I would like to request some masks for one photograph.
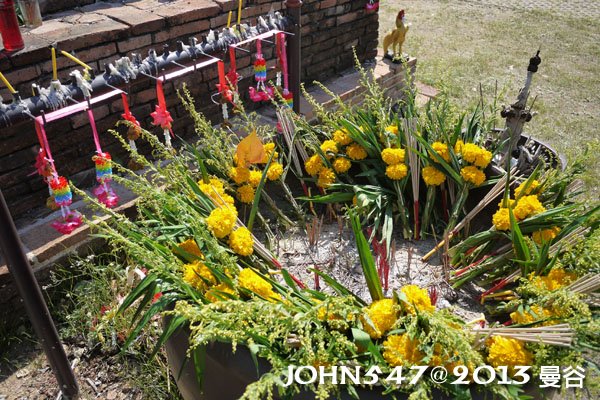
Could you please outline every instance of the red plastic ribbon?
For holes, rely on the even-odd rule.
[[[285,33],[277,33],[279,48],[278,53],[280,60],[282,71],[284,82],[284,94],[289,90],[288,73],[287,57],[286,48],[286,40]]]
[[[171,126],[173,119],[168,111],[166,107],[166,102],[163,88],[162,84],[162,80],[158,79],[156,88],[157,92],[158,105],[156,105],[155,110],[151,115],[153,119],[153,124],[162,128],[169,131],[172,137],[174,137]]]
[[[47,138],[43,122],[42,124],[37,118],[34,123],[36,132],[40,146],[40,151],[37,157],[35,166],[39,174],[45,177],[49,176],[48,173],[51,175],[56,174],[55,170],[56,171]]]
[[[92,109],[88,107],[87,112],[90,124],[92,129],[93,137],[97,153],[99,154],[103,152],[102,151],[99,137]]]
[[[217,84],[217,88],[219,92],[227,101],[232,102],[233,98],[233,94],[228,85],[226,81],[225,74],[225,66],[224,62],[220,60],[218,63],[218,73],[219,83]]]
[[[122,118],[130,122],[136,126],[139,127],[141,126],[139,122],[135,117],[130,111],[130,109],[128,101],[127,96],[125,93],[121,93],[122,100],[124,108],[124,113],[122,114]]]
[[[230,63],[230,69],[228,73],[227,74],[227,78],[232,86],[232,87],[236,87],[238,82],[239,77],[237,72],[236,63],[235,47],[231,46],[229,47]]]

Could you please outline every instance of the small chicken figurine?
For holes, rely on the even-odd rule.
[[[405,23],[405,10],[400,10],[396,19],[396,29],[384,37],[383,45],[384,51],[384,58],[388,58],[395,62],[402,62],[403,56],[402,48],[406,34],[409,29],[409,25]],[[391,45],[392,49],[392,53],[387,52]]]

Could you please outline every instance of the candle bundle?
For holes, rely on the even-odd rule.
[[[72,193],[68,182],[65,177],[61,176],[57,176],[56,178],[50,181],[50,187],[52,191],[54,198],[56,204],[61,207],[65,206],[69,206],[72,202]]]
[[[95,162],[96,178],[99,183],[102,184],[112,180],[112,160],[110,155],[107,151],[96,155],[91,158]]]

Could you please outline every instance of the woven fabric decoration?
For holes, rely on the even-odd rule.
[[[66,178],[58,175],[52,157],[43,122],[36,117],[35,124],[36,132],[40,146],[35,165],[37,171],[44,179],[48,186],[50,197],[47,202],[53,210],[60,209],[62,215],[50,224],[54,229],[63,234],[69,234],[83,223],[83,219],[80,213],[69,208],[72,203],[72,192]]]
[[[254,64],[254,78],[257,83],[256,88],[252,87],[249,88],[249,94],[252,101],[256,102],[269,101],[273,98],[274,92],[273,87],[266,87],[267,72],[266,61],[262,53],[262,40],[257,38],[256,43],[257,50],[256,57]]]
[[[110,185],[110,181],[112,180],[112,160],[110,154],[102,150],[99,137],[92,110],[88,109],[87,111],[93,135],[96,150],[96,154],[92,158],[93,163],[94,161],[96,172],[96,179],[99,184],[93,191],[99,202],[110,208],[115,207],[118,203],[119,198],[118,197]]]

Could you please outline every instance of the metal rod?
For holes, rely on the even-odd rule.
[[[8,268],[14,280],[16,286],[23,300],[27,313],[56,378],[64,399],[77,399],[79,395],[79,388],[75,377],[42,294],[23,248],[7,205],[1,190],[0,191],[0,235],[0,247],[6,260]]]

